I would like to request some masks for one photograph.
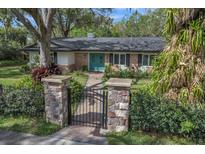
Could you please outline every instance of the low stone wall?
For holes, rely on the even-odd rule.
[[[54,75],[46,78],[41,79],[44,83],[45,102],[46,121],[53,123],[57,124],[61,126],[67,126],[68,122],[68,98],[67,83],[70,77],[64,76],[58,76]]]
[[[128,130],[129,122],[128,124],[129,114],[129,110],[130,94],[129,89],[131,85],[132,80],[128,79],[119,79],[113,78],[109,80],[108,81],[106,84],[108,87],[108,113],[107,118],[108,116],[107,123],[107,127],[109,131],[114,131],[118,132],[122,131],[126,131]]]

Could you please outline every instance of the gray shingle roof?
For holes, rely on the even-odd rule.
[[[130,38],[132,37],[123,38],[117,37],[115,38],[112,37],[108,38],[66,38],[52,39],[51,44],[51,50],[54,51],[120,51],[141,52],[159,52],[163,50],[165,46],[165,41],[163,38],[159,37],[136,37]],[[38,50],[39,47],[35,44],[36,45],[29,46],[24,48],[24,50],[29,51],[34,51]]]

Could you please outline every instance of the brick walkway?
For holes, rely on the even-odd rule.
[[[102,81],[103,73],[89,73],[88,82],[87,80],[86,87],[96,87],[94,88],[98,87],[102,87],[103,86]]]

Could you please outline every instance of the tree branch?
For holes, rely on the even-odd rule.
[[[18,20],[24,24],[24,26],[32,32],[36,38],[40,40],[41,39],[41,35],[39,33],[27,18],[26,18],[20,13],[18,9],[11,9],[12,13],[16,16]]]
[[[53,15],[54,16],[56,12],[56,9],[52,8],[49,8],[47,14],[46,24],[47,28],[50,26],[52,26]]]

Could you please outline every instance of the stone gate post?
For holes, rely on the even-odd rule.
[[[42,80],[44,84],[45,102],[45,106],[46,120],[49,122],[57,124],[63,127],[63,126],[67,126],[68,122],[68,98],[67,83],[70,78],[70,77],[67,76],[54,75],[47,77],[42,79]]]
[[[130,89],[132,81],[131,79],[127,79],[111,78],[106,83],[107,88],[108,86],[108,100],[107,125],[108,131],[114,131],[118,132],[123,131],[127,131],[129,124],[128,126],[129,111],[130,93]]]

